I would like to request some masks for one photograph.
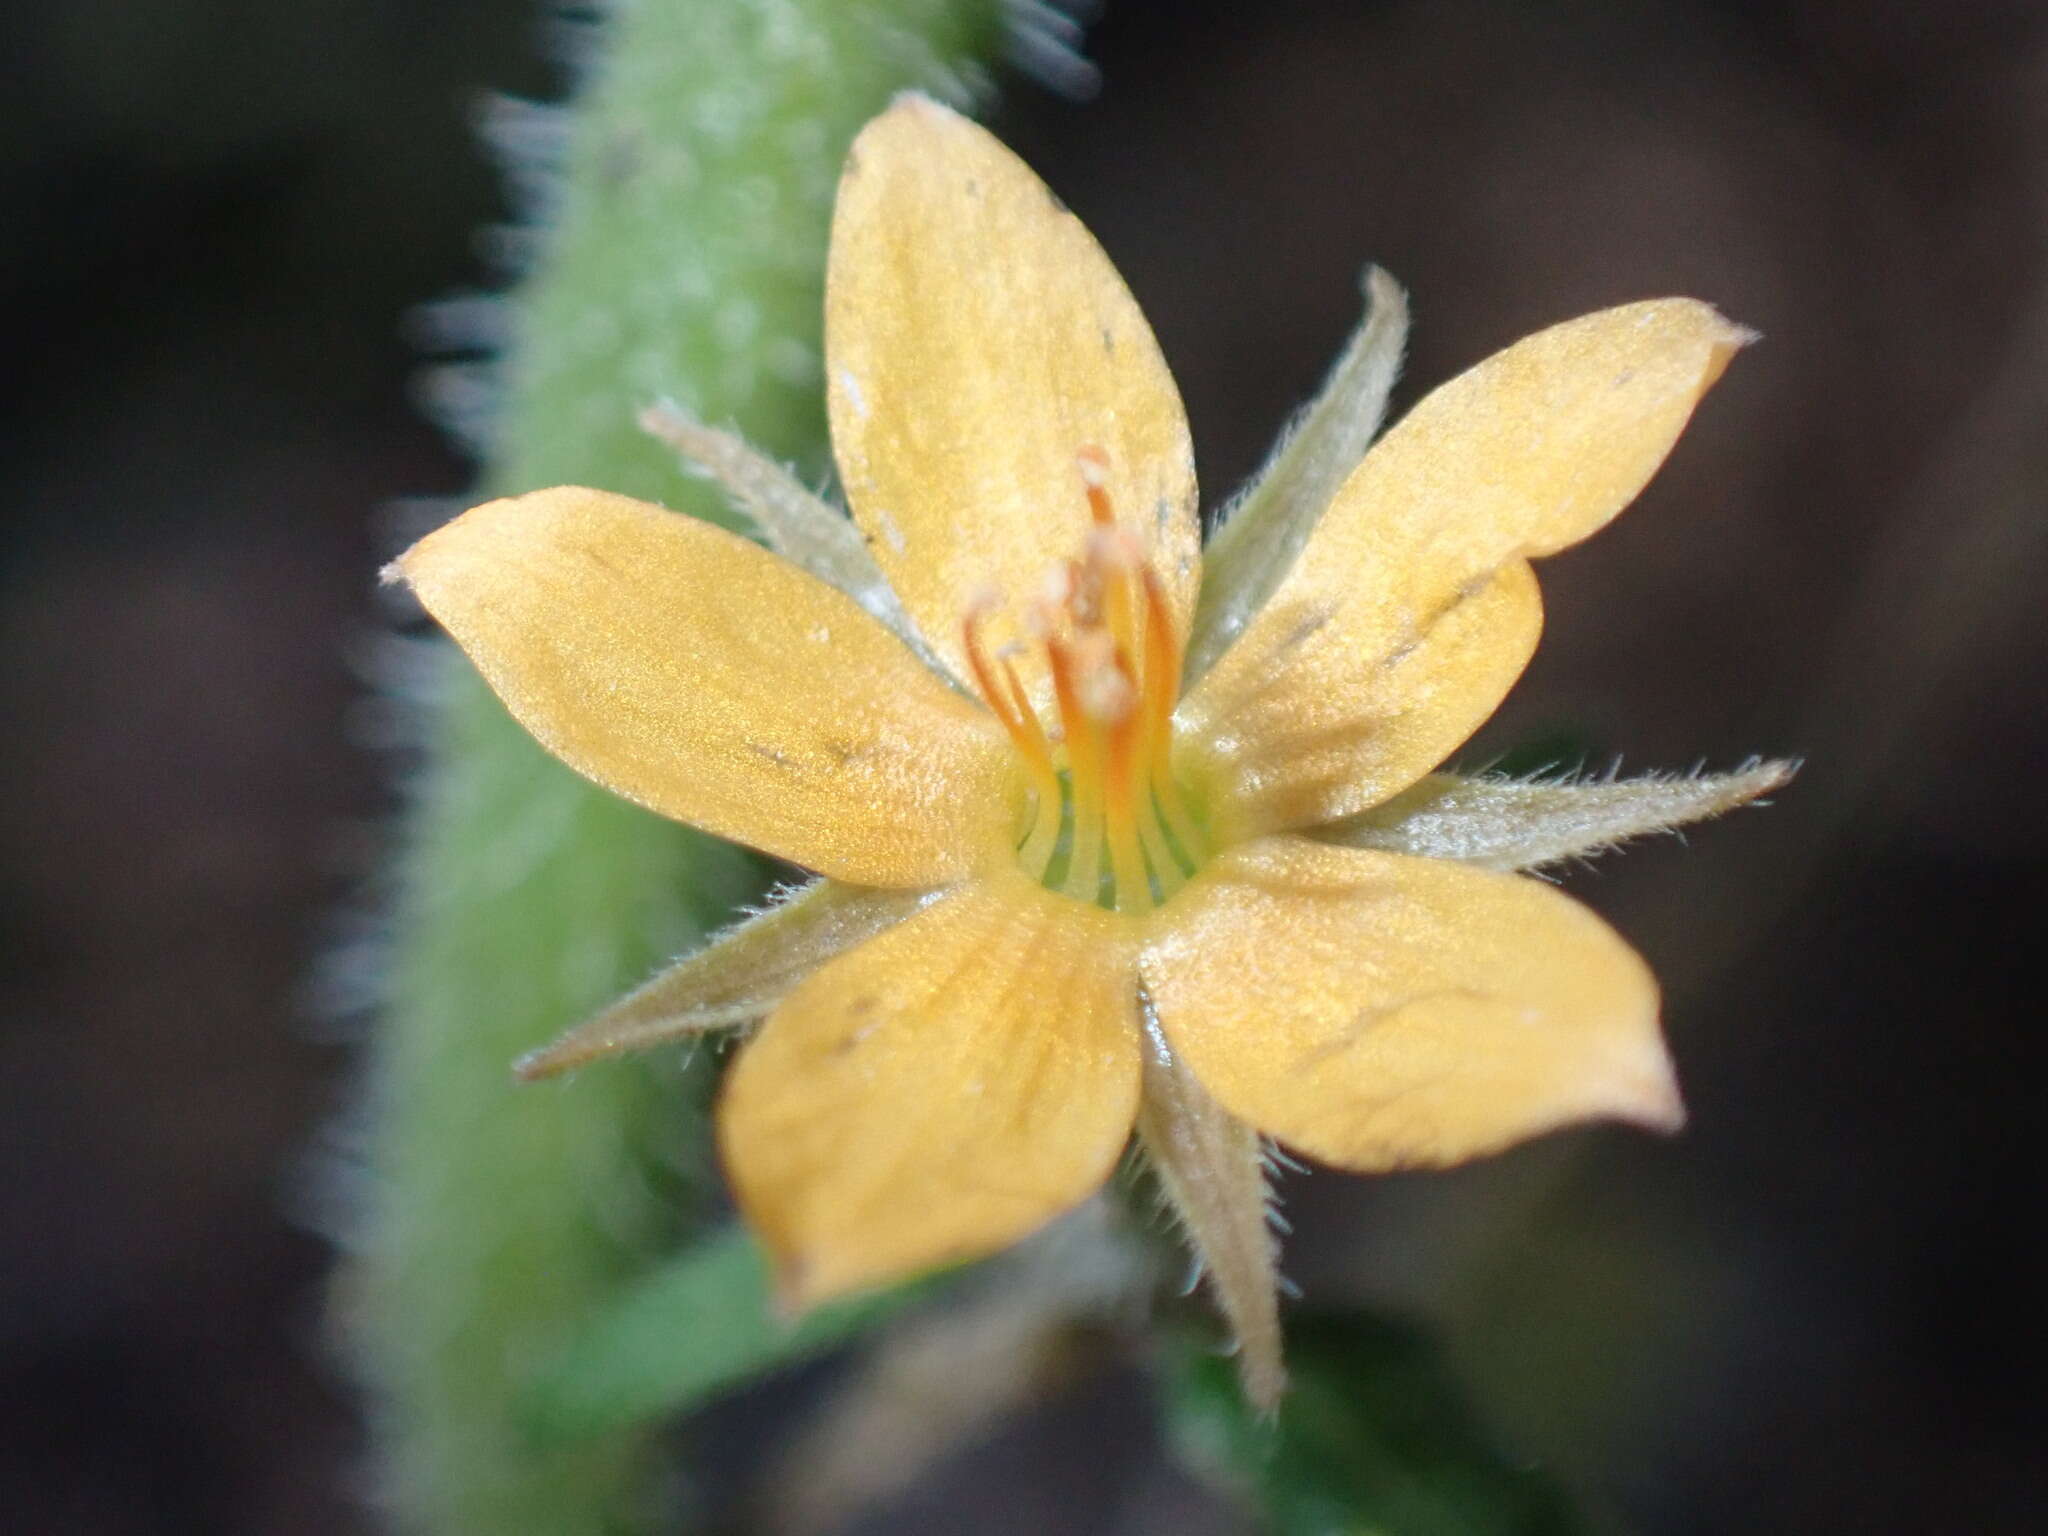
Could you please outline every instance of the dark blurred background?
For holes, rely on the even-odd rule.
[[[1759,3],[1114,3],[1092,37],[1108,86],[1085,107],[1013,82],[996,122],[1098,232],[1146,306],[1185,389],[1212,499],[1243,476],[1353,323],[1358,264],[1376,259],[1409,284],[1419,320],[1403,399],[1538,325],[1641,295],[1689,292],[1762,329],[1636,512],[1545,571],[1549,638],[1513,702],[1472,754],[1544,739],[1632,767],[1732,766],[1752,750],[1809,759],[1780,805],[1608,860],[1571,883],[1643,947],[1663,977],[1694,1125],[1669,1144],[1613,1129],[1573,1133],[1449,1175],[1293,1180],[1291,1272],[1317,1301],[1371,1303],[1439,1325],[1487,1424],[1618,1530],[1937,1532],[2037,1530],[2048,1474],[2043,1436],[2038,1142],[2048,1050],[2035,997],[2048,821],[2048,8],[2015,0]],[[482,92],[546,90],[528,0],[40,1],[0,11],[0,283],[5,285],[5,783],[0,785],[0,1234],[0,1505],[10,1530],[84,1533],[360,1532],[357,1414],[320,1349],[323,1242],[296,1221],[311,1139],[345,1094],[351,1063],[306,980],[374,856],[391,795],[352,662],[377,624],[369,588],[392,498],[459,492],[469,470],[412,408],[408,306],[482,279],[477,232],[504,209],[469,127]],[[1161,1468],[1129,1382],[1080,1389],[948,1467],[875,1530],[1233,1531],[1232,1519]]]

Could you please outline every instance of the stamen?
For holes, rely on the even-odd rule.
[[[1098,528],[1114,527],[1114,511],[1106,486],[1109,467],[1108,455],[1101,447],[1091,444],[1080,448],[1076,455],[1077,464],[1093,522]]]
[[[1084,632],[1100,626],[1103,620],[1103,583],[1101,568],[1091,560],[1067,561],[1062,608],[1077,632]]]
[[[1109,628],[1119,648],[1130,658],[1139,655],[1135,618],[1138,600],[1135,588],[1136,572],[1145,566],[1144,552],[1136,537],[1126,530],[1112,527],[1095,529],[1088,537],[1086,567],[1093,575],[1093,587],[1104,595],[1099,606],[1106,615]],[[1150,679],[1141,679],[1140,687],[1151,687]]]
[[[1021,616],[1027,644],[1007,646],[990,658],[980,628],[1002,600],[992,589],[975,594],[962,621],[964,649],[974,684],[1025,760],[1035,796],[1031,825],[1018,845],[1018,861],[1045,885],[1077,900],[1132,912],[1149,911],[1183,884],[1207,857],[1206,841],[1172,772],[1172,723],[1183,657],[1164,586],[1150,565],[1140,536],[1116,523],[1108,483],[1109,458],[1099,447],[1087,446],[1075,456],[1092,521],[1079,558],[1054,565]],[[1058,724],[1041,718],[1012,658],[1035,650],[1043,656]]]
[[[999,589],[986,585],[973,592],[961,622],[963,649],[983,700],[1013,738],[1021,737],[1020,721],[1011,713],[1006,696],[997,686],[980,638],[980,627],[987,616],[1001,606],[1002,599]]]
[[[1118,907],[1148,912],[1154,904],[1139,830],[1138,803],[1142,786],[1136,760],[1143,717],[1136,711],[1127,711],[1109,732],[1106,778],[1106,825],[1116,883]]]
[[[963,649],[981,696],[1017,747],[1034,782],[1035,821],[1024,847],[1045,844],[1043,857],[1049,859],[1062,813],[1062,796],[1050,745],[1006,657],[1002,665],[1007,688],[999,685],[981,640],[980,627],[986,616],[1001,604],[1000,593],[988,587],[973,596],[962,622]]]
[[[1071,644],[1076,690],[1081,707],[1100,727],[1116,727],[1132,714],[1137,701],[1137,690],[1121,652],[1111,637],[1099,629],[1080,632]]]
[[[1048,613],[1056,614],[1065,610],[1073,599],[1079,565],[1070,561],[1052,566],[1042,578],[1036,602],[1026,617],[1034,623]]]
[[[1056,849],[1064,813],[1064,798],[1051,747],[1009,656],[999,657],[1013,710],[1024,726],[1029,745],[1025,753],[1033,773],[1037,805],[1033,829],[1019,851],[1020,863],[1042,877]]]

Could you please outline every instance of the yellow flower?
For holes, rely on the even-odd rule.
[[[1137,1130],[1242,1342],[1247,1389],[1269,1403],[1282,1386],[1261,1137],[1348,1170],[1451,1164],[1590,1116],[1674,1128],[1682,1118],[1647,967],[1598,917],[1546,884],[1511,873],[1732,806],[1783,779],[1777,764],[1727,777],[1577,785],[1431,775],[1496,707],[1536,645],[1541,608],[1530,564],[1601,528],[1640,491],[1746,333],[1693,300],[1638,302],[1542,331],[1435,391],[1370,451],[1406,326],[1400,291],[1374,273],[1371,314],[1329,384],[1203,557],[1186,418],[1154,337],[1105,255],[1027,168],[979,127],[911,96],[866,127],[849,156],[834,218],[826,303],[829,418],[852,523],[736,440],[663,407],[648,422],[731,490],[781,555],[711,525],[605,492],[565,487],[479,506],[413,547],[396,567],[530,731],[572,768],[653,810],[801,865],[822,877],[522,1065],[528,1075],[766,1015],[726,1077],[716,1127],[733,1188],[794,1306],[997,1249],[1091,1196]]]

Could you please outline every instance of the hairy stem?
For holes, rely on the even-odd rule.
[[[606,797],[545,758],[452,651],[436,659],[429,757],[406,822],[387,1001],[372,1047],[367,1207],[339,1291],[342,1321],[370,1395],[381,1492],[395,1528],[444,1536],[613,1532],[648,1528],[661,1512],[662,1469],[644,1430],[569,1446],[531,1442],[514,1405],[566,1335],[676,1238],[704,1157],[691,1079],[673,1060],[602,1065],[564,1084],[515,1089],[509,1064],[694,940],[759,878],[742,855]],[[840,156],[859,124],[907,86],[961,98],[974,54],[996,42],[997,0],[646,0],[610,8],[596,70],[572,112],[508,106],[497,134],[539,220],[513,243],[538,246],[537,265],[503,317],[511,349],[489,372],[444,376],[457,427],[484,444],[493,493],[583,482],[723,518],[715,497],[634,425],[640,408],[667,396],[817,473],[825,465],[818,338],[823,245]]]

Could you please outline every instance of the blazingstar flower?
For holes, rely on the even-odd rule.
[[[1646,965],[1598,917],[1523,870],[1729,808],[1783,781],[1780,764],[1719,778],[1524,783],[1431,774],[1493,711],[1533,652],[1542,616],[1530,564],[1600,529],[1638,494],[1747,333],[1690,299],[1637,302],[1542,331],[1435,391],[1370,451],[1406,331],[1401,292],[1374,272],[1367,320],[1321,395],[1203,554],[1187,426],[1172,379],[1136,304],[1083,226],[987,132],[925,99],[905,97],[859,135],[833,218],[826,307],[830,425],[852,522],[730,436],[663,406],[647,422],[730,490],[779,554],[707,523],[594,489],[554,489],[479,506],[417,544],[395,567],[534,736],[574,769],[653,810],[801,865],[821,877],[521,1065],[527,1075],[766,1016],[729,1071],[716,1112],[720,1148],[738,1199],[795,1306],[1006,1246],[1092,1195],[1136,1132],[1238,1333],[1249,1394],[1270,1404],[1282,1382],[1262,1138],[1358,1172],[1455,1163],[1593,1116],[1671,1129],[1683,1118]]]

